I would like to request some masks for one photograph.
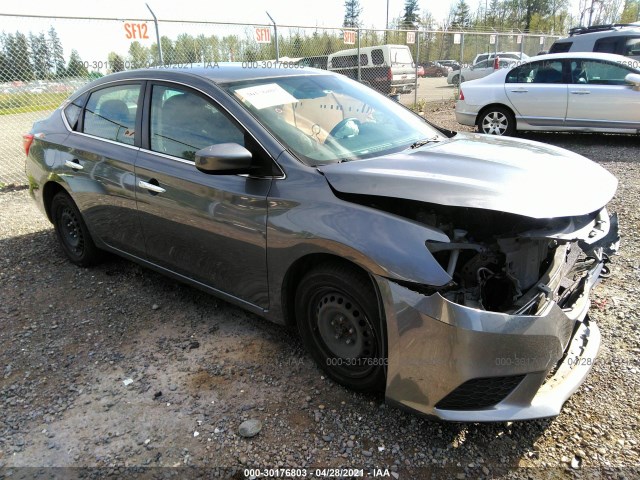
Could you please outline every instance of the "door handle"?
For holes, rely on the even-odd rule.
[[[65,166],[71,168],[75,170],[83,170],[84,168],[79,162],[77,159],[75,159],[71,161],[69,160],[65,161]]]
[[[519,89],[517,90],[511,90],[512,93],[526,93],[529,91],[525,89]]]
[[[579,95],[585,95],[590,94],[590,91],[582,90],[575,90],[577,91],[573,91],[569,92],[572,94]]]
[[[147,182],[141,180],[137,183],[139,187],[147,190],[154,193],[162,193],[166,192],[166,190],[158,185],[156,184]],[[157,183],[157,182],[154,178],[150,181],[154,181]]]

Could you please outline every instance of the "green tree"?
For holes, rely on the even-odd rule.
[[[345,0],[344,6],[345,8],[345,13],[343,23],[343,27],[354,28],[358,28],[360,25],[360,16],[362,9],[360,6],[359,0]]]
[[[418,0],[405,0],[404,8],[404,12],[401,23],[402,28],[407,29],[412,29],[416,28],[420,20],[419,15],[419,9]]]
[[[453,20],[450,26],[457,28],[464,28],[469,27],[471,23],[471,19],[470,8],[465,0],[459,0],[453,12]]]
[[[69,76],[76,77],[88,77],[89,73],[79,54],[74,48],[71,52],[69,60],[66,71]]]
[[[151,62],[149,49],[144,46],[138,41],[134,41],[130,44],[129,51],[129,59],[131,63],[131,68],[137,69],[140,68],[146,68],[150,66]]]
[[[5,37],[5,50],[6,60],[9,72],[8,76],[10,80],[29,81],[34,79],[34,74],[33,67],[30,61],[30,55],[28,41],[26,35],[16,31],[15,35],[10,34]]]
[[[52,26],[48,32],[48,47],[50,56],[50,60],[53,66],[54,72],[56,77],[62,77],[65,73],[65,65],[64,52],[62,44],[54,27]]]
[[[173,41],[169,37],[165,36],[161,36],[160,43],[162,48],[163,60],[164,64],[167,65],[175,63],[175,47]],[[153,43],[150,48],[150,53],[153,60],[154,64],[159,64],[160,60],[157,43]]]
[[[175,58],[172,63],[177,63],[181,64],[186,63],[194,63],[198,62],[198,50],[195,39],[192,35],[191,35],[185,33],[178,35],[175,44]]]
[[[0,51],[0,82],[7,82],[11,80],[11,77],[9,71],[8,65],[8,61],[4,51]],[[4,50],[4,48],[1,49]]]
[[[303,42],[301,36],[297,33],[296,33],[292,41],[292,56],[295,57],[302,57],[303,55]]]
[[[125,63],[123,57],[113,51],[108,54],[109,73],[114,73],[126,70],[125,69]]]
[[[34,68],[34,72],[37,79],[45,79],[49,77],[54,64],[51,60],[48,44],[44,33],[40,33],[39,35],[29,34],[29,39],[31,54],[31,62]]]
[[[631,23],[640,20],[640,0],[626,0],[624,6],[620,19],[620,23]]]
[[[524,19],[523,30],[526,32],[530,31],[533,16],[537,14],[543,17],[551,13],[551,5],[549,0],[525,0],[524,5],[525,14]]]

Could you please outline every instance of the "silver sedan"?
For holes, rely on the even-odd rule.
[[[618,55],[584,52],[537,56],[516,67],[499,71],[482,79],[466,83],[462,86],[459,99],[456,105],[456,118],[459,124],[474,126],[482,133],[498,135],[513,135],[516,130],[581,131],[624,133],[640,133],[640,65],[638,61]]]
[[[507,69],[516,65],[518,61],[513,59],[498,59],[498,65],[495,64],[495,58],[481,61],[471,66],[449,72],[447,79],[447,84],[459,85],[460,83],[485,77],[493,73],[499,69]]]

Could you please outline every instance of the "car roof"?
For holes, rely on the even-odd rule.
[[[363,47],[360,48],[360,53],[364,53],[376,49],[396,48],[409,49],[408,45],[394,44],[386,44],[384,45],[379,45]],[[358,48],[354,48],[350,49],[340,50],[328,55],[329,57],[340,56],[353,55],[358,53]]]
[[[582,58],[586,58],[600,60],[606,60],[618,63],[628,64],[629,60],[629,57],[613,54],[596,52],[580,51],[573,51],[575,52],[553,53],[531,57],[530,56],[529,62],[530,62],[548,59],[557,59],[561,58],[565,59]]]
[[[570,30],[569,37],[558,40],[565,41],[575,41],[581,38],[586,39],[597,37],[624,36],[631,34],[640,33],[640,22],[636,23],[626,24],[598,25],[589,27],[577,27]]]
[[[281,62],[280,65],[291,65],[291,68],[277,68],[275,60],[252,62],[236,62],[201,64],[179,64],[120,72],[103,77],[99,80],[107,79],[118,80],[142,78],[153,78],[160,72],[168,72],[177,74],[201,77],[218,84],[222,84],[237,81],[290,76],[329,75],[335,75],[325,70],[300,66],[287,62]],[[264,69],[261,65],[267,65]]]

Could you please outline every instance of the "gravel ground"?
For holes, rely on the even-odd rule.
[[[94,475],[130,475],[133,467],[197,467],[184,477],[213,476],[244,478],[245,467],[355,467],[371,473],[373,468],[388,468],[393,478],[637,478],[640,474],[639,353],[638,307],[640,290],[640,137],[548,134],[527,137],[567,147],[598,161],[621,181],[610,209],[619,213],[623,246],[612,264],[612,277],[595,288],[591,314],[603,333],[603,348],[590,376],[556,419],[504,424],[443,424],[384,405],[382,397],[356,394],[326,379],[304,351],[298,339],[283,328],[264,321],[233,306],[123,260],[112,258],[94,269],[77,268],[66,261],[58,247],[52,227],[33,205],[26,190],[5,189],[0,194],[0,479],[31,471],[14,467],[92,467]],[[448,128],[457,128],[450,103],[429,106],[426,117]],[[263,425],[259,435],[248,439],[239,435],[240,423],[252,418]],[[598,185],[584,185],[586,194]],[[165,474],[185,471],[167,468]]]

